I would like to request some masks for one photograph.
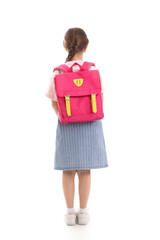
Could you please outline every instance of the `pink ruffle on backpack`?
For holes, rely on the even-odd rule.
[[[58,109],[59,115],[59,119],[63,125],[69,122],[80,122],[93,121],[104,118],[102,99],[101,92],[101,84],[100,75],[98,70],[89,70],[91,66],[95,66],[95,64],[90,62],[84,62],[82,66],[76,62],[69,68],[67,65],[63,64],[55,68],[54,68],[53,72],[54,70],[61,70],[65,72],[61,74],[55,75],[54,80],[55,84],[55,88],[57,96]],[[73,72],[73,66],[77,64],[80,68],[80,71],[76,72]]]

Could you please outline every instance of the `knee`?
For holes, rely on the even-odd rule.
[[[79,176],[88,175],[90,174],[90,169],[86,169],[88,170],[77,170],[77,173]]]
[[[75,176],[76,172],[76,170],[63,170],[63,174],[66,174],[70,176]]]

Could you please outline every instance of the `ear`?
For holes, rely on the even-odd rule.
[[[86,52],[88,45],[87,43],[87,45],[84,49],[83,52]]]
[[[65,47],[64,43],[64,39],[63,41],[63,46],[66,52],[68,52],[68,51]]]

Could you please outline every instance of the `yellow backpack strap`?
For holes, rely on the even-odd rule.
[[[66,106],[67,115],[70,116],[71,116],[71,112],[70,103],[70,97],[71,96],[67,95],[65,96]]]
[[[96,98],[96,94],[91,94],[91,102],[92,110],[95,114],[97,111]]]

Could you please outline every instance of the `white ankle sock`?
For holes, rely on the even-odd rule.
[[[79,208],[79,212],[82,213],[86,213],[87,212],[87,208]]]
[[[67,208],[67,213],[71,214],[75,213],[75,209],[73,208]]]

